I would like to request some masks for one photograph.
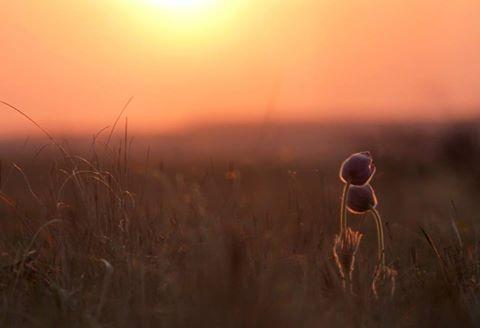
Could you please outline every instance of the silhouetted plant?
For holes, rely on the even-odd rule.
[[[351,283],[354,269],[355,259],[361,240],[362,234],[347,227],[346,209],[347,197],[350,188],[367,184],[371,179],[375,172],[375,168],[371,154],[367,152],[354,153],[344,161],[341,166],[339,175],[341,180],[344,184],[341,200],[340,219],[340,229],[339,234],[335,236],[333,250],[333,256],[339,271],[343,289],[346,290],[347,286],[350,291],[353,292],[353,287]]]
[[[347,227],[346,214],[346,195],[351,185],[356,186],[361,186],[367,184],[372,178],[375,172],[375,166],[373,163],[373,159],[370,152],[360,152],[351,155],[342,163],[339,176],[344,183],[344,188],[342,194],[340,217],[340,236]]]
[[[344,183],[340,213],[340,234],[335,236],[333,252],[335,262],[339,270],[342,281],[342,285],[345,290],[347,282],[352,292],[351,280],[354,267],[355,256],[362,238],[362,234],[347,227],[347,210],[354,214],[362,214],[371,213],[376,223],[377,237],[377,263],[372,284],[372,291],[375,297],[378,298],[380,285],[390,285],[390,295],[393,295],[395,291],[395,281],[397,273],[394,269],[386,266],[385,255],[383,224],[380,214],[377,209],[378,201],[370,182],[376,170],[372,157],[370,152],[360,152],[352,155],[343,162],[340,169],[340,178]]]

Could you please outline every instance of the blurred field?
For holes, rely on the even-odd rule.
[[[477,208],[480,195],[480,130],[477,122],[453,124],[372,125],[324,124],[257,126],[215,126],[187,131],[179,135],[147,137],[117,134],[106,146],[108,131],[96,138],[59,140],[57,146],[46,140],[8,140],[0,143],[0,327],[294,327],[464,327],[480,325],[479,217]],[[350,225],[364,233],[354,272],[354,296],[343,293],[332,255],[332,242],[337,231],[341,188],[338,173],[340,163],[351,153],[360,150],[371,150],[378,170],[372,184],[376,189],[387,232],[387,262],[398,271],[395,297],[373,298],[370,287],[375,263],[375,226],[371,217],[350,216]]]

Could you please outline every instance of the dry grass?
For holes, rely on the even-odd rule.
[[[480,280],[476,198],[479,194],[478,183],[472,180],[479,171],[476,157],[450,162],[457,140],[450,136],[434,143],[439,151],[431,151],[431,162],[411,151],[410,156],[392,156],[395,147],[369,141],[379,168],[375,183],[380,196],[380,207],[386,221],[386,247],[388,266],[397,271],[394,297],[381,294],[377,300],[371,292],[376,263],[376,226],[370,216],[350,218],[349,224],[363,235],[351,275],[352,293],[345,293],[332,254],[332,245],[338,229],[339,196],[342,186],[337,177],[338,165],[348,153],[336,152],[327,160],[320,159],[294,163],[250,161],[234,163],[196,160],[181,163],[162,161],[157,157],[142,158],[131,156],[130,142],[125,136],[120,141],[112,137],[110,146],[98,140],[80,156],[61,143],[60,152],[45,150],[36,155],[3,157],[0,175],[0,327],[67,327],[290,327],[352,327],[475,326],[480,323],[479,300]]]

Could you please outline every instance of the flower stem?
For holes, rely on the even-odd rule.
[[[344,186],[342,194],[341,202],[340,217],[340,236],[342,236],[344,232],[345,232],[347,228],[347,224],[346,209],[347,195],[350,185],[350,183],[346,183]]]
[[[380,214],[376,209],[372,209],[371,211],[374,218],[376,222],[377,231],[378,243],[378,261],[382,270],[385,266],[385,256],[384,237],[382,220]]]

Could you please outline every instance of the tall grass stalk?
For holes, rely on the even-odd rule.
[[[347,213],[346,208],[347,198],[347,194],[350,187],[350,183],[349,183],[344,184],[341,200],[340,219],[340,237],[343,235],[347,228]]]
[[[376,223],[377,235],[377,241],[378,253],[377,260],[381,270],[385,268],[385,251],[384,240],[383,223],[380,214],[377,209],[373,208],[371,211]]]

